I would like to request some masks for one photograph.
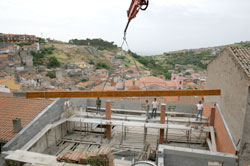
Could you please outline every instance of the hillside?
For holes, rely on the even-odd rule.
[[[80,62],[90,63],[94,64],[103,63],[109,68],[113,67],[112,57],[116,57],[118,59],[127,67],[133,66],[134,62],[133,58],[135,59],[137,64],[141,70],[151,70],[154,76],[160,75],[164,75],[168,80],[171,75],[169,71],[174,71],[178,73],[184,72],[187,66],[191,67],[195,70],[201,71],[206,69],[207,64],[217,56],[218,56],[223,49],[228,46],[243,47],[250,47],[250,42],[245,42],[237,43],[230,45],[214,47],[195,49],[190,49],[175,51],[164,53],[160,55],[148,56],[141,56],[131,51],[125,52],[112,43],[114,42],[108,42],[101,39],[93,39],[79,40],[75,39],[68,42],[70,43],[54,42],[50,42],[42,45],[42,49],[49,49],[53,48],[53,50],[45,59],[46,63],[50,57],[56,57],[61,64]],[[122,54],[126,56],[116,56],[118,54]]]
[[[163,75],[168,79],[170,79],[171,73],[168,71],[174,71],[178,73],[183,72],[185,73],[183,74],[190,74],[184,72],[187,68],[192,66],[195,70],[200,71],[206,70],[207,64],[212,60],[218,56],[225,47],[230,47],[228,46],[237,47],[250,47],[250,41],[245,41],[247,42],[242,42],[229,45],[213,47],[194,49],[190,49],[175,51],[164,53],[160,55],[149,56],[145,57],[139,56],[137,54],[133,53],[130,52],[132,56],[133,56],[147,68],[151,70],[155,76],[159,75]]]
[[[41,51],[40,51],[43,55],[44,56],[40,56],[38,52],[38,57],[39,64],[48,64],[51,57],[55,57],[60,63],[62,67],[65,64],[70,64],[78,62],[82,62],[88,64],[88,63],[93,64],[104,64],[104,68],[110,68],[114,67],[112,60],[116,57],[118,61],[119,60],[127,67],[133,66],[134,62],[131,55],[127,52],[122,50],[115,45],[114,46],[112,42],[110,42],[112,44],[107,44],[108,42],[98,39],[98,41],[103,41],[97,43],[95,39],[92,39],[96,42],[91,44],[89,43],[93,40],[88,39],[88,43],[87,45],[85,41],[83,42],[79,42],[82,40],[73,39],[75,40],[70,40],[70,42],[69,43],[65,43],[56,41],[50,41],[47,43],[41,43]],[[140,62],[136,61],[136,62],[139,67],[140,68],[145,69],[144,65],[140,64]],[[123,56],[116,56],[118,55],[125,55]],[[77,41],[78,42],[73,42],[73,41]],[[37,55],[37,54],[34,53],[34,55]],[[33,59],[36,60],[36,58]]]

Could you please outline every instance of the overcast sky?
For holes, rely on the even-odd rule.
[[[127,40],[132,51],[145,55],[154,54],[159,54],[164,52],[182,49],[205,47],[223,45],[243,41],[250,40],[250,0],[150,0],[149,8],[145,11],[141,11],[137,16],[130,24],[127,34]],[[132,0],[37,0],[0,0],[0,32],[5,33],[17,33],[34,34],[38,36],[48,37],[64,41],[74,38],[82,39],[89,38],[101,38],[109,41],[113,41],[118,45],[122,44],[123,31],[127,22],[127,16],[126,12]],[[127,49],[125,45],[123,49]]]

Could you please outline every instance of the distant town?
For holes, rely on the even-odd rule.
[[[73,90],[131,90],[154,89],[204,89],[206,80],[206,70],[196,70],[196,66],[192,64],[183,65],[179,64],[174,64],[174,69],[166,71],[171,75],[167,78],[163,75],[154,75],[151,69],[147,68],[140,62],[133,63],[132,57],[128,52],[124,51],[119,48],[114,51],[108,51],[104,49],[100,50],[88,43],[84,47],[70,43],[65,43],[53,40],[39,38],[34,35],[10,34],[1,34],[0,35],[1,46],[0,51],[0,92],[11,93],[26,91],[50,91]],[[64,58],[60,59],[60,54],[70,56],[71,52],[79,52],[77,56],[81,59],[74,61],[64,62]],[[212,48],[211,56],[215,55],[222,50],[218,48]],[[92,56],[95,58],[87,59],[81,58],[81,56]],[[202,64],[207,64],[212,60],[203,60]],[[40,61],[39,56],[46,60],[42,64]],[[55,52],[57,56],[52,56]],[[95,61],[99,58],[100,62]],[[185,49],[179,52],[185,52]],[[44,58],[45,55],[50,58]],[[170,52],[173,53],[179,53],[177,52]],[[130,63],[126,63],[128,60]]]

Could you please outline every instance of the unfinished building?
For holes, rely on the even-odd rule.
[[[219,123],[225,130],[223,139],[231,141],[230,135],[227,131],[225,122],[217,120],[216,116],[221,116],[220,112],[215,104],[205,104],[204,116],[202,121],[196,121],[194,114],[195,106],[190,104],[161,103],[160,108],[157,113],[157,118],[148,120],[146,118],[144,107],[145,102],[130,102],[122,100],[103,100],[101,110],[96,110],[95,103],[95,99],[77,98],[71,98],[69,107],[64,105],[65,99],[57,99],[40,114],[34,121],[26,127],[13,139],[3,147],[5,163],[9,165],[29,163],[31,165],[78,165],[80,160],[77,152],[91,152],[96,149],[103,149],[107,147],[111,148],[114,159],[113,165],[131,165],[139,161],[152,160],[158,165],[167,165],[171,166],[180,165],[216,165],[232,166],[237,164],[237,158],[233,143],[227,145],[231,151],[227,151],[221,146],[216,146],[222,140],[216,132],[216,127]],[[69,152],[71,150],[71,154],[66,159],[72,163],[56,161],[57,157]],[[175,108],[174,112],[168,108]]]

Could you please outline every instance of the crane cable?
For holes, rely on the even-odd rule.
[[[140,74],[139,68],[133,55],[132,57],[133,61],[136,67],[137,71],[139,75],[140,78],[141,76],[141,72]],[[121,47],[121,49],[123,45],[125,42],[128,48],[129,51],[130,49],[130,48],[126,39],[126,33],[124,33],[124,36],[123,41]],[[143,84],[146,91],[148,97],[148,90],[146,86],[144,81],[142,81]]]
[[[105,81],[104,85],[102,89],[101,96],[99,97],[103,97],[104,92],[106,85],[108,81],[109,79],[110,81],[111,76],[113,73],[113,69],[112,67],[109,71],[107,79]],[[130,49],[130,48],[126,39],[126,33],[124,33],[123,41],[121,47],[122,48],[124,44],[125,43],[128,48],[129,51]],[[133,61],[136,67],[137,71],[139,75],[140,78],[141,76],[141,72],[140,74],[139,68],[133,55],[132,57]],[[147,97],[148,95],[148,90],[146,86],[144,81],[142,81],[144,87],[146,91]],[[115,58],[114,60],[116,60],[116,55]]]
[[[130,49],[128,43],[126,39],[126,32],[128,27],[131,20],[132,19],[135,17],[139,10],[137,8],[137,11],[133,17],[129,17],[129,18],[128,22],[124,31],[124,35],[122,44],[121,45],[121,50],[124,44],[125,42],[128,48],[129,51]],[[103,94],[107,83],[113,73],[112,69],[114,68],[111,68],[108,74],[108,76],[106,80],[105,81],[103,88],[102,87],[101,97],[103,97]],[[146,10],[149,4],[149,0],[144,1],[147,3],[143,4],[140,4],[139,7],[140,10]],[[141,76],[141,72],[140,74],[139,68],[133,55],[132,57],[133,61],[136,67],[137,71],[139,75],[140,78]],[[145,89],[146,89],[147,97],[148,95],[148,90],[146,86],[144,81],[142,81]],[[115,61],[116,59],[116,55],[114,60]],[[144,9],[142,6],[144,6],[145,5]]]

